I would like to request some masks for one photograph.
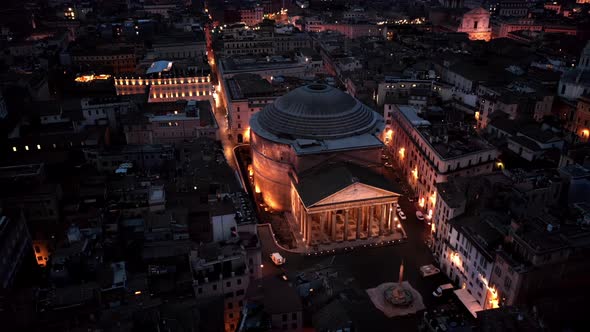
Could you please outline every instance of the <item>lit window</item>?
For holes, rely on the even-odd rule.
[[[14,151],[12,152],[17,152],[17,147],[15,146],[13,146],[12,150]]]
[[[37,144],[37,149],[40,150],[41,149],[41,145],[39,144]]]
[[[29,149],[28,145],[25,145],[25,150],[28,151]]]

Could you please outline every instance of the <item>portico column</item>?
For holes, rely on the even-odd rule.
[[[306,241],[307,245],[311,245],[312,229],[313,219],[313,215],[307,214],[306,215],[306,230],[307,234],[306,237]]]
[[[302,237],[304,240],[305,242],[306,238],[306,215],[304,211],[302,211]]]
[[[370,206],[369,209],[369,237],[372,237],[372,230],[373,220],[374,210],[374,206]]]
[[[336,220],[336,215],[333,211],[329,211],[328,213],[330,218],[331,232],[331,237],[332,241],[336,241],[336,223],[337,225],[335,218]]]
[[[381,209],[381,218],[379,221],[379,236],[383,235],[383,224],[385,221],[385,216],[387,209],[387,205],[383,204],[380,205]]]
[[[348,241],[348,221],[349,213],[347,208],[345,211],[344,234],[344,241]]]
[[[320,236],[324,237],[323,236],[325,233],[325,227],[326,215],[325,213],[321,213],[320,215],[319,213],[320,223]]]
[[[360,207],[356,209],[357,213],[357,226],[356,235],[356,239],[360,239],[361,237],[361,233],[362,215],[362,208]]]
[[[388,205],[388,213],[387,226],[387,230],[388,228],[391,232],[391,224],[393,220],[394,213],[393,210],[393,204],[391,203],[389,204]]]
[[[302,234],[304,230],[303,228],[304,224],[304,219],[303,210],[304,210],[301,205],[301,203],[300,201],[298,205],[299,211],[299,221],[300,234]]]

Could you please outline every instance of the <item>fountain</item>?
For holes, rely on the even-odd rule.
[[[399,275],[399,279],[397,285],[395,283],[384,291],[384,296],[387,301],[391,304],[395,306],[401,306],[405,307],[410,305],[413,301],[413,296],[411,291],[405,288],[403,284],[403,280],[404,266],[402,261],[400,265]]]
[[[403,280],[404,270],[404,264],[402,260],[399,271],[399,277],[397,282],[389,282],[381,284],[374,288],[367,290],[367,293],[376,308],[383,312],[388,317],[393,317],[414,314],[425,308],[421,294],[411,286],[409,282]]]

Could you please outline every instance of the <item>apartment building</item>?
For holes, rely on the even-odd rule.
[[[492,171],[498,152],[495,148],[477,135],[471,125],[457,121],[453,121],[453,114],[462,120],[463,113],[434,107],[426,109],[408,105],[386,104],[384,112],[386,121],[390,120],[390,124],[386,125],[385,140],[388,149],[401,169],[402,176],[406,176],[411,187],[418,199],[419,205],[430,219],[433,215],[437,197],[436,192],[436,183],[445,182],[452,178],[485,174]]]
[[[125,95],[148,94],[148,103],[161,102],[168,102],[180,100],[209,100],[213,101],[213,88],[211,83],[210,68],[205,63],[198,66],[184,66],[173,61],[155,61],[147,69],[145,75],[135,76],[118,76],[114,78],[114,82],[117,95]]]
[[[244,304],[244,296],[250,281],[250,277],[248,273],[248,265],[246,249],[242,245],[235,243],[211,243],[204,244],[195,249],[191,250],[189,259],[191,271],[193,279],[193,287],[197,300],[204,300],[216,297],[224,297],[224,320],[226,332],[233,332],[238,326],[241,311]]]

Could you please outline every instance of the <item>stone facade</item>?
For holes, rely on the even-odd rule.
[[[469,39],[474,40],[482,40],[489,41],[491,37],[490,13],[486,10],[482,8],[476,8],[464,14],[462,18],[461,23],[458,29],[458,32],[463,32],[469,34]]]

